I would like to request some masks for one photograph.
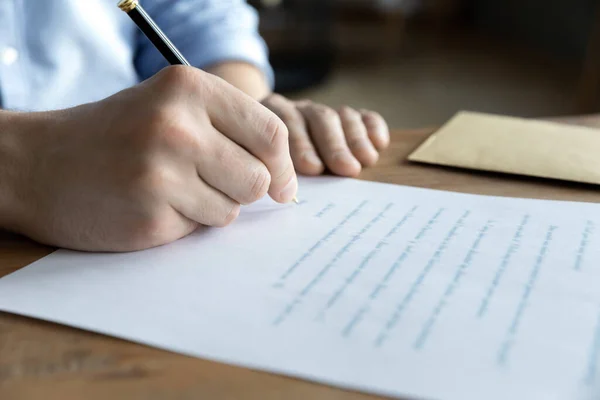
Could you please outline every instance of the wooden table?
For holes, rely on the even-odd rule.
[[[66,399],[198,399],[224,398],[229,399],[366,399],[375,397],[345,391],[298,380],[187,357],[99,335],[36,320],[0,313],[0,399],[23,399],[27,398]],[[600,190],[593,186],[485,173],[480,173],[412,164],[405,162],[406,156],[422,142],[432,130],[394,131],[391,149],[384,154],[378,166],[363,173],[362,178],[406,185],[492,195],[600,202]],[[19,237],[0,233],[0,277],[10,273],[50,253],[53,249],[41,246]],[[568,122],[600,127],[600,116],[572,119]]]

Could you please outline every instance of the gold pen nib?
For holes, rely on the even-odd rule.
[[[292,199],[294,203],[299,204],[299,201],[297,197],[295,197]]]

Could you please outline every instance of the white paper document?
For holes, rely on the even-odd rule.
[[[599,399],[600,391],[600,205],[486,197],[332,178],[301,179],[300,205],[281,205],[265,200],[244,209],[236,223],[224,229],[203,229],[174,244],[141,252],[124,254],[95,254],[59,251],[0,280],[0,309],[127,339],[184,354],[389,396],[446,400]]]

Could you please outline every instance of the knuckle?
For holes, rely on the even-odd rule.
[[[270,175],[264,166],[260,166],[262,167],[256,169],[249,180],[250,186],[248,194],[244,200],[245,202],[250,203],[260,199],[266,194],[269,188],[271,179]]]
[[[173,65],[162,69],[157,75],[159,81],[165,85],[174,86],[185,85],[189,83],[193,80],[194,70],[186,66],[178,65]]]
[[[164,146],[165,142],[168,138],[167,132],[174,128],[174,124],[176,119],[170,108],[163,106],[159,106],[149,111],[149,115],[145,119],[145,123],[136,127],[134,137],[139,145],[144,148],[148,148],[152,149]]]
[[[168,128],[173,125],[177,119],[177,111],[170,106],[166,104],[162,104],[150,110],[150,114],[147,120],[147,129],[152,132],[164,130],[166,128]]]
[[[338,156],[342,155],[346,155],[349,153],[349,149],[345,147],[339,146],[332,146],[329,151],[330,157],[335,160]]]
[[[319,117],[323,119],[334,119],[339,118],[339,114],[333,109],[327,106],[321,105],[314,105],[313,108],[315,114]]]
[[[134,185],[135,189],[146,196],[153,198],[159,197],[172,180],[173,177],[167,172],[165,168],[162,168],[155,162],[151,160],[144,164],[138,174],[134,179],[136,181]]]
[[[278,114],[281,119],[286,125],[287,126],[295,124],[300,120],[301,116],[294,108],[286,108],[279,110]]]
[[[365,147],[367,143],[363,137],[355,136],[356,137],[351,137],[347,139],[347,144],[349,148],[353,150]]]
[[[382,120],[383,120],[382,116],[378,113],[374,111],[364,111],[363,114],[363,119],[364,117],[366,123],[372,123],[370,124],[378,123]]]
[[[308,146],[307,141],[306,139],[298,135],[295,135],[291,134],[289,139],[289,143],[290,149],[300,149]]]
[[[179,111],[172,106],[166,105],[152,110],[150,115],[147,120],[147,125],[143,128],[138,130],[138,134],[145,146],[155,151],[164,149],[175,150],[179,153],[182,151],[186,152],[192,149],[196,150],[199,146],[200,138],[193,129],[191,129]]]
[[[195,94],[194,98],[202,103],[201,105],[206,105],[207,99],[212,98],[219,86],[219,78],[204,71],[187,66],[179,65],[175,65],[164,68],[156,74],[155,82],[158,87],[155,91],[154,96],[158,98],[182,99],[186,94]]]
[[[345,105],[339,108],[339,113],[343,118],[350,119],[355,119],[360,116],[359,112],[349,106]]]
[[[208,142],[207,145],[202,147],[206,153],[210,147],[214,153],[213,153],[217,163],[216,165],[222,166],[226,166],[231,164],[235,160],[234,147],[227,143],[221,145],[217,145],[213,142],[211,146]]]
[[[295,105],[296,105],[303,108],[312,106],[314,104],[312,100],[306,99],[303,99],[295,101]]]
[[[225,196],[219,196],[216,198],[205,198],[198,202],[195,208],[193,219],[202,225],[216,227],[223,227],[231,223],[238,217],[240,210],[240,204]]]
[[[287,144],[288,136],[288,130],[286,126],[279,118],[274,115],[270,116],[265,122],[264,129],[263,129],[267,147],[269,151],[274,152],[278,152],[283,146]]]

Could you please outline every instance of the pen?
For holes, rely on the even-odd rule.
[[[128,14],[130,18],[134,21],[139,28],[171,65],[185,65],[189,66],[190,64],[153,20],[139,3],[139,0],[120,0],[118,6],[121,10]],[[292,200],[298,204],[299,202],[296,196]]]
[[[118,6],[121,10],[128,14],[131,19],[135,22],[138,27],[157,49],[166,59],[172,65],[190,65],[190,64],[147,13],[137,0],[120,0]]]

